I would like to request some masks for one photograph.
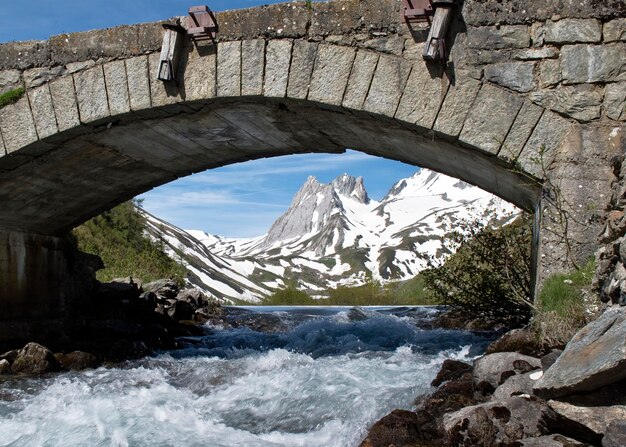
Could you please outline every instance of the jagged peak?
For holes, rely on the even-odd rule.
[[[360,176],[355,178],[355,177],[345,173],[332,180],[331,185],[337,193],[343,196],[351,198],[361,203],[368,204],[370,200],[364,185],[364,179]]]

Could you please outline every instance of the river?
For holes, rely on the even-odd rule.
[[[428,391],[430,382],[446,358],[468,360],[482,353],[489,340],[486,336],[465,331],[432,329],[430,323],[438,309],[428,307],[412,308],[374,308],[358,309],[317,307],[313,308],[233,308],[233,328],[210,327],[208,336],[185,339],[184,349],[94,370],[54,374],[41,378],[18,378],[0,379],[0,446],[56,447],[61,446],[142,446],[265,447],[276,446],[339,447],[358,446],[370,425],[395,408],[411,408],[416,397]],[[265,332],[250,329],[262,327]]]

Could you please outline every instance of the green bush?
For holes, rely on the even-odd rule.
[[[174,279],[182,286],[186,274],[186,270],[183,265],[170,258],[165,252],[165,245],[163,241],[152,241],[145,233],[146,223],[144,218],[136,208],[141,202],[135,201],[124,203],[96,217],[73,230],[80,250],[100,256],[105,264],[105,268],[97,273],[97,278],[101,281],[109,281],[115,278],[131,276],[147,282],[163,278]]]
[[[311,298],[306,292],[298,290],[293,286],[289,286],[285,288],[278,290],[268,297],[265,298],[261,303],[262,305],[281,306],[310,305],[316,305],[318,300]]]
[[[25,89],[22,87],[16,89],[8,91],[0,95],[0,109],[10,104],[17,102],[25,93]]]
[[[453,312],[459,317],[467,321],[477,319],[489,324],[504,324],[510,327],[518,327],[527,324],[532,315],[533,304],[530,283],[531,261],[531,241],[532,229],[530,216],[524,215],[507,225],[499,227],[496,221],[486,224],[480,219],[455,222],[455,229],[448,234],[444,244],[447,250],[454,253],[442,264],[441,258],[431,258],[429,262],[431,268],[423,273],[426,286],[438,302],[452,307]]]

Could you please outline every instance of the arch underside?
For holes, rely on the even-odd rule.
[[[249,97],[183,104],[115,117],[100,126],[80,127],[57,135],[44,144],[40,143],[23,149],[19,155],[33,157],[30,161],[14,168],[10,166],[13,157],[0,157],[0,227],[9,230],[43,234],[56,234],[67,230],[111,207],[155,187],[196,172],[253,159],[302,153],[339,153],[351,149],[432,169],[474,184],[523,208],[532,210],[538,197],[538,186],[494,156],[464,147],[395,120],[362,112],[330,107],[302,100]]]

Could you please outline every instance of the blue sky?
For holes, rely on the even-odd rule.
[[[373,199],[380,199],[397,180],[413,175],[417,168],[397,162],[373,157],[354,151],[348,151],[343,155],[327,154],[298,155],[258,160],[206,171],[157,188],[141,196],[146,210],[184,229],[196,229],[231,237],[252,237],[265,233],[276,218],[287,209],[293,196],[311,174],[324,184],[344,173],[364,177],[366,188]],[[189,6],[203,3],[186,0],[24,0],[18,1],[1,0],[0,41],[45,39],[52,35],[136,23],[155,21],[185,14]],[[280,2],[280,0],[213,0],[207,3],[215,11],[249,7]]]

